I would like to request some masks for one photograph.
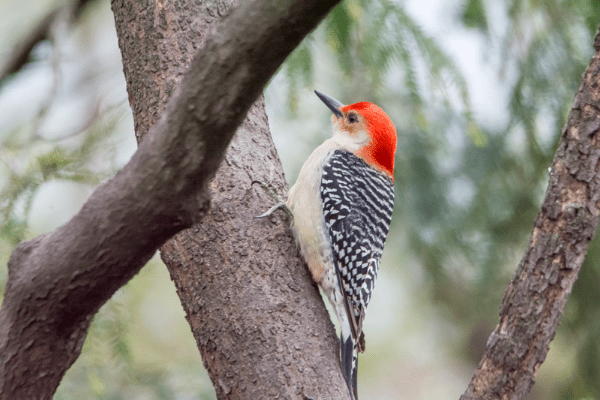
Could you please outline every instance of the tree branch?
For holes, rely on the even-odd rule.
[[[559,144],[551,171],[547,192],[530,239],[528,248],[516,271],[504,296],[500,311],[500,322],[488,340],[485,353],[462,399],[525,399],[532,386],[536,373],[546,357],[550,342],[554,336],[564,307],[583,262],[589,244],[596,232],[598,225],[600,190],[599,164],[600,154],[600,33],[596,36],[594,45],[596,52],[583,76]]]
[[[113,178],[99,187],[73,219],[53,232],[20,244],[10,257],[8,281],[0,314],[0,399],[51,398],[65,371],[78,356],[91,319],[100,306],[142,267],[160,245],[177,232],[198,222],[206,215],[209,204],[208,183],[214,176],[233,134],[273,73],[300,41],[338,1],[334,0],[274,1],[250,0],[243,3],[224,20],[217,33],[207,37],[203,49],[197,53],[181,83],[169,102],[163,116],[150,130],[129,163]],[[129,24],[133,20],[120,20],[131,15],[132,1],[114,0],[112,6],[118,24]],[[154,2],[144,2],[141,6],[154,7]],[[130,91],[130,97],[144,94]]]

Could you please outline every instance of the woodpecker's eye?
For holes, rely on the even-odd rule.
[[[356,114],[352,113],[350,113],[347,117],[348,122],[351,123],[357,123],[358,121],[358,116]]]

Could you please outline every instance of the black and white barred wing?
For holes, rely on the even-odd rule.
[[[361,337],[364,315],[372,294],[385,241],[390,226],[394,197],[393,184],[389,178],[372,168],[362,160],[351,153],[337,150],[324,168],[321,183],[321,198],[323,202],[325,222],[331,240],[334,263],[343,288],[343,294],[346,299],[348,316],[353,327],[353,335],[357,340]]]

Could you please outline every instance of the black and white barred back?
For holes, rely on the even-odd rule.
[[[372,294],[385,241],[390,225],[394,200],[394,187],[391,179],[373,168],[360,158],[349,152],[336,150],[324,167],[320,189],[325,221],[331,242],[334,264],[342,284],[344,297],[348,300],[348,312],[355,314],[347,316],[359,330],[355,334],[361,335],[363,318]]]

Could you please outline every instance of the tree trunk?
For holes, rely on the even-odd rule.
[[[538,215],[526,252],[518,267],[504,296],[500,311],[500,322],[488,340],[485,353],[462,399],[525,399],[533,384],[536,373],[546,357],[550,342],[554,337],[562,312],[585,257],[589,244],[596,232],[598,225],[600,193],[599,161],[600,157],[600,32],[595,39],[594,47],[596,52],[583,76],[559,144],[550,173],[550,180],[541,211]]]
[[[206,36],[202,50],[191,60],[191,56],[200,45],[199,34],[212,13],[224,13],[222,1],[203,9],[200,2],[157,2],[114,0],[113,7],[138,138],[145,138],[129,163],[113,178],[97,188],[74,218],[55,231],[20,244],[10,256],[8,280],[0,314],[0,399],[50,399],[66,370],[78,357],[90,322],[97,310],[146,263],[160,245],[174,234],[201,221],[208,211],[209,187],[234,132],[283,60],[338,1],[314,0],[274,2],[254,0],[244,2],[222,22],[216,34]],[[257,381],[280,374],[273,387],[288,398],[292,387],[297,398],[304,393],[334,393],[345,389],[329,333],[326,314],[299,261],[286,263],[295,279],[292,290],[281,292],[282,286],[262,287],[269,296],[258,299],[247,289],[253,275],[263,279],[266,286],[274,281],[261,273],[282,265],[261,266],[258,261],[251,266],[258,271],[231,290],[243,288],[247,296],[235,306],[246,306],[246,313],[262,313],[262,324],[233,321],[206,327],[204,339],[210,349],[227,353],[228,358],[217,358],[214,353],[206,357],[235,365],[216,381],[219,393],[259,393],[255,387],[239,387],[235,384],[260,384],[264,394],[271,382]],[[204,263],[179,287],[186,289],[185,282],[206,293],[215,280],[231,282],[243,268],[231,275],[223,273],[225,266]],[[243,355],[264,355],[256,340],[268,340],[271,350],[268,368],[276,374],[263,374],[266,363],[255,373],[235,369]],[[214,347],[230,326],[240,336],[233,345],[247,344],[244,350]],[[260,175],[266,159],[247,167],[246,172],[256,170],[257,177],[281,182],[281,171]],[[237,252],[222,259],[230,263],[251,250],[233,242]],[[202,306],[203,296],[192,299],[182,296],[187,311]],[[252,110],[247,132],[259,130],[252,123],[261,120],[260,110]],[[264,237],[278,234],[265,222],[259,222]],[[228,311],[229,293],[219,293],[221,307]],[[250,218],[255,210],[240,207],[232,211]],[[251,200],[240,205],[255,204],[263,195],[249,193]],[[231,233],[223,229],[209,232],[209,238]],[[228,158],[234,164],[247,155]],[[193,328],[213,320],[198,320]],[[233,192],[218,203],[234,199]],[[262,246],[258,254],[267,253],[268,245]],[[272,278],[281,279],[279,268]],[[295,302],[288,301],[289,295],[295,294]],[[271,254],[266,260],[280,260]],[[239,222],[230,229],[241,229]],[[216,261],[217,254],[206,254]],[[286,346],[296,353],[285,353]],[[228,377],[235,370],[235,380]]]
[[[273,185],[282,196],[286,196],[286,186],[280,162],[270,135],[263,100],[259,99],[251,109],[228,149],[225,159],[210,186],[212,206],[206,218],[192,229],[179,233],[161,248],[161,255],[171,274],[218,398],[236,399],[259,398],[345,398],[348,394],[339,366],[338,348],[333,327],[319,294],[297,252],[287,221],[279,215],[264,221],[254,218],[275,202],[260,186],[250,184],[254,179]],[[198,46],[217,16],[226,16],[229,4],[225,1],[207,6],[191,3],[184,8],[166,2],[160,9],[131,7],[135,14],[126,19],[118,17],[124,8],[117,9],[113,1],[126,75],[138,138],[157,120],[168,97],[168,89],[177,85],[177,79],[189,61],[190,50]],[[137,21],[153,21],[145,24],[118,23],[133,18]]]

